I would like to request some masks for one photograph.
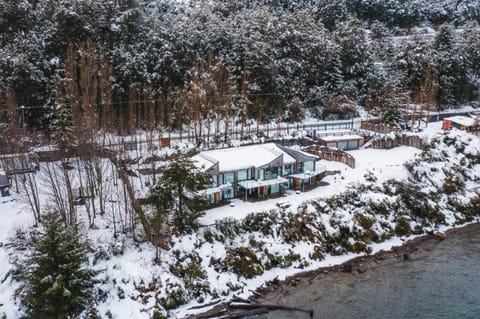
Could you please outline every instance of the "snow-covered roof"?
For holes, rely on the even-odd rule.
[[[476,125],[476,119],[470,117],[464,116],[451,116],[453,117],[449,117],[445,118],[445,120],[449,120],[455,123],[457,123],[463,126],[468,127]]]
[[[211,168],[216,164],[219,162],[210,157],[205,154],[205,152],[203,152],[196,155],[192,158],[194,163],[198,168],[207,170]]]
[[[232,187],[233,187],[231,183],[226,183],[228,184],[223,184],[216,187],[209,188],[199,191],[199,194],[204,195],[208,195],[217,193],[225,190],[232,189]]]
[[[359,140],[363,138],[362,136],[358,135],[343,135],[341,136],[329,136],[321,137],[320,139],[326,142],[340,141],[353,140]]]
[[[276,185],[281,184],[288,183],[288,180],[284,178],[280,177],[278,177],[278,178],[266,180],[248,180],[246,181],[238,182],[238,185],[246,189],[250,189],[255,188],[272,185]]]
[[[239,147],[216,150],[202,152],[193,157],[193,159],[201,168],[202,164],[207,169],[218,163],[220,172],[228,172],[255,167],[262,167],[283,156],[283,164],[291,164],[295,163],[295,159],[282,150],[273,143],[269,143],[265,144],[261,144]]]

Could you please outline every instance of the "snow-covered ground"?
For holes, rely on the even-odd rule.
[[[263,242],[265,248],[273,254],[284,255],[292,249],[303,258],[307,258],[313,247],[312,243],[305,241],[296,242],[293,249],[291,244],[278,242],[276,235],[270,237],[260,238],[260,234],[241,234],[233,239],[226,239],[224,243],[218,241],[208,242],[199,234],[173,238],[172,243],[172,250],[160,252],[160,265],[153,262],[156,252],[155,248],[148,243],[136,244],[128,237],[122,235],[114,240],[111,214],[106,213],[104,217],[99,217],[97,221],[98,229],[86,229],[86,234],[96,249],[105,252],[105,258],[91,257],[92,263],[95,258],[95,269],[103,271],[97,276],[100,282],[97,287],[105,292],[103,301],[98,305],[98,312],[104,318],[108,312],[114,318],[151,318],[152,312],[158,304],[156,296],[161,297],[184,284],[180,278],[172,274],[171,267],[177,262],[174,251],[181,255],[195,253],[201,258],[200,265],[206,271],[205,278],[211,292],[216,292],[219,297],[207,296],[204,303],[217,298],[227,298],[235,294],[246,297],[250,294],[249,290],[257,288],[267,281],[277,277],[281,279],[300,271],[296,264],[283,268],[273,268],[251,279],[242,278],[232,272],[215,270],[211,264],[212,260],[224,260],[229,248],[239,246],[248,246],[252,239]],[[240,220],[253,212],[264,212],[276,208],[276,202],[288,200],[291,204],[290,212],[295,213],[302,204],[313,199],[325,199],[345,191],[350,185],[365,182],[365,175],[375,175],[378,184],[389,179],[405,180],[409,173],[403,164],[415,158],[421,151],[415,148],[402,146],[388,150],[363,149],[350,152],[356,158],[356,168],[352,169],[345,165],[334,162],[322,161],[329,171],[339,171],[338,174],[326,176],[324,180],[328,184],[309,191],[298,193],[290,190],[284,198],[269,199],[257,202],[245,202],[239,199],[234,199],[231,205],[208,210],[206,214],[200,221],[202,225],[209,225],[228,217]],[[13,192],[8,201],[0,202],[0,240],[2,244],[0,250],[0,314],[5,313],[7,318],[19,318],[21,314],[18,302],[14,300],[14,292],[20,285],[10,278],[5,278],[12,268],[11,255],[16,253],[8,244],[18,229],[27,230],[33,223],[33,217],[17,195]],[[303,266],[302,271],[341,263],[355,256],[352,252],[339,256],[326,255],[322,261],[310,260],[308,265]],[[185,305],[171,311],[169,315],[173,317],[182,318],[198,310],[187,310],[203,301],[193,300]],[[403,242],[397,236],[381,243],[369,245],[373,252],[383,249],[388,249]],[[429,124],[420,134],[426,137],[441,134],[441,122]],[[478,137],[471,143],[470,150],[474,155],[480,149]],[[241,286],[240,290],[234,292],[227,288],[227,283]],[[324,225],[331,228],[326,231],[334,231],[326,219]],[[473,174],[480,175],[478,163]],[[84,207],[78,213],[85,214]],[[449,150],[453,156],[455,149]],[[462,133],[454,132],[461,137]]]

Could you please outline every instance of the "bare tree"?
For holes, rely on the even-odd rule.
[[[248,97],[249,91],[249,73],[245,65],[242,76],[240,96],[239,103],[239,120],[241,125],[240,132],[240,139],[243,139],[244,131],[248,118],[248,110],[251,103]]]
[[[414,127],[413,123],[417,106],[419,106],[418,117],[418,121],[426,115],[427,119],[430,113],[435,107],[437,102],[438,82],[438,75],[435,69],[428,65],[425,70],[425,75],[423,80],[415,91],[413,95],[413,102],[415,106],[415,110],[412,113],[412,131]],[[428,124],[428,118],[426,122]]]

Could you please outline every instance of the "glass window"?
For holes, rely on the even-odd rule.
[[[223,199],[229,199],[233,198],[233,193],[231,189],[229,189],[224,191],[223,192]]]
[[[308,161],[303,163],[303,172],[312,171],[314,171],[314,162],[312,161]]]
[[[276,185],[271,185],[270,191],[272,195],[273,194],[280,192],[280,185],[278,184],[274,184]]]
[[[292,166],[293,165],[289,164],[284,166],[284,170],[283,174],[284,176],[292,174]]]
[[[255,172],[255,179],[259,180],[263,180],[264,178],[264,170],[262,169],[256,169]]]
[[[330,148],[335,148],[337,147],[337,143],[335,142],[328,142],[326,146]]]
[[[348,148],[348,142],[346,141],[339,141],[338,144],[338,148],[342,150],[347,150]]]
[[[214,194],[209,194],[208,197],[210,204],[215,204],[215,199]]]
[[[242,181],[250,179],[249,178],[248,174],[249,170],[239,170],[238,173],[238,181]]]
[[[218,177],[217,175],[213,175],[212,177],[212,181],[211,186],[214,187],[218,186]]]
[[[234,183],[234,173],[232,172],[228,172],[230,173],[224,173],[223,176],[223,184],[232,183]]]
[[[357,149],[359,146],[359,141],[357,140],[353,141],[348,141],[348,148],[349,150],[353,149]]]
[[[278,168],[276,167],[272,167],[274,168],[269,168],[265,169],[265,180],[277,178],[278,176]]]

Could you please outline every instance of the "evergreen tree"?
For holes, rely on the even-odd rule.
[[[80,238],[78,233],[74,232],[73,228],[65,227],[58,214],[48,214],[43,218],[44,230],[32,235],[33,250],[26,263],[19,271],[19,278],[24,284],[21,294],[21,301],[25,308],[29,318],[55,318],[59,319],[76,318],[85,308],[87,301],[92,294],[92,279],[94,272],[85,267],[87,262],[86,245]]]
[[[184,154],[180,152],[176,152],[170,157],[168,166],[164,168],[162,175],[150,191],[150,198],[156,209],[156,213],[152,219],[154,223],[165,219],[172,223],[178,232],[183,233],[189,233],[198,228],[198,218],[202,216],[208,204],[207,199],[198,193],[211,182],[211,176],[197,168],[191,158],[191,153]]]
[[[386,103],[385,108],[381,116],[381,120],[383,124],[394,126],[398,126],[401,122],[402,120],[402,116],[398,106],[393,100],[390,99],[386,101]]]

